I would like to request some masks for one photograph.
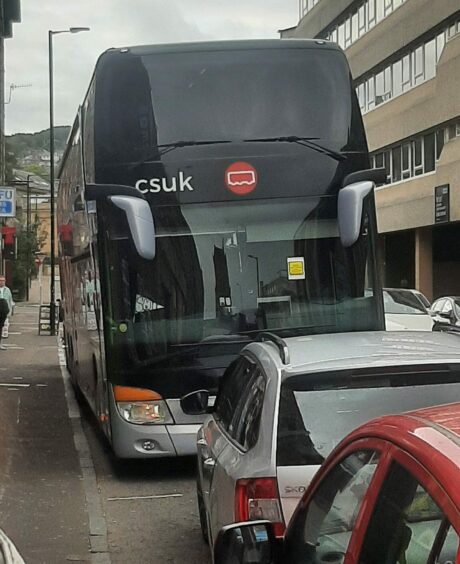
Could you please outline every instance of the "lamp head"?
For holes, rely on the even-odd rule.
[[[86,31],[90,31],[90,28],[88,27],[73,27],[69,28],[70,33],[77,33]]]

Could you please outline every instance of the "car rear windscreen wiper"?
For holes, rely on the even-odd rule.
[[[318,152],[330,156],[339,162],[347,159],[346,153],[336,151],[323,146],[315,142],[319,137],[309,137],[287,136],[280,136],[281,137],[247,139],[245,142],[252,143],[263,143],[276,142],[295,143],[309,148]]]

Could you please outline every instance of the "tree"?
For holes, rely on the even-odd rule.
[[[40,251],[45,241],[44,236],[39,236],[38,231],[39,221],[36,216],[34,223],[30,225],[29,234],[25,226],[20,225],[16,234],[17,240],[17,258],[12,262],[13,286],[17,293],[19,299],[23,299],[26,294],[27,282],[32,275],[36,275],[36,266],[35,261],[36,253]]]
[[[5,149],[5,178],[7,183],[14,179],[13,170],[18,167],[17,158],[15,153],[12,149],[11,144],[6,140]]]

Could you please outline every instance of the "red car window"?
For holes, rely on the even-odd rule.
[[[409,470],[397,462],[392,462],[379,493],[365,536],[358,564],[431,564],[456,562],[458,547],[458,536],[442,510],[427,490]]]
[[[378,451],[362,449],[350,454],[335,465],[321,482],[304,510],[297,514],[287,549],[289,553],[286,562],[293,564],[311,564],[319,562],[343,562],[360,508],[376,470],[380,456]]]

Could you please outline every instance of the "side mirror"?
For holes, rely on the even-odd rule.
[[[371,193],[375,186],[372,181],[364,181],[345,186],[339,191],[338,200],[338,224],[340,237],[342,244],[345,248],[350,247],[358,240],[361,228],[363,207],[364,199]]]
[[[128,223],[136,249],[140,256],[148,260],[152,260],[155,256],[156,251],[155,238],[155,230],[153,217],[149,204],[144,198],[140,191],[133,187],[120,185],[107,185],[89,184],[85,186],[85,201],[95,201],[108,200],[126,213]]]
[[[440,321],[443,322],[451,322],[453,317],[452,311],[448,312],[438,312],[437,315]]]
[[[339,193],[338,200],[338,215],[339,231],[342,244],[345,247],[350,247],[358,240],[361,227],[363,204],[364,200],[377,184],[384,184],[386,181],[386,170],[383,168],[377,168],[358,171],[349,174],[344,178],[342,187]]]
[[[154,258],[156,250],[155,239],[155,232],[153,218],[150,207],[147,201],[142,199],[129,196],[119,195],[121,196],[110,196],[109,198],[112,203],[119,208],[125,211],[132,236],[136,249],[140,256],[145,259],[150,260]]]
[[[273,525],[268,521],[254,521],[252,522],[234,524],[223,528],[219,533],[214,546],[214,564],[276,564],[276,540],[273,531]]]
[[[180,404],[182,409],[185,414],[190,415],[203,415],[208,413],[209,391],[207,390],[199,390],[190,393],[184,396],[180,400]]]

